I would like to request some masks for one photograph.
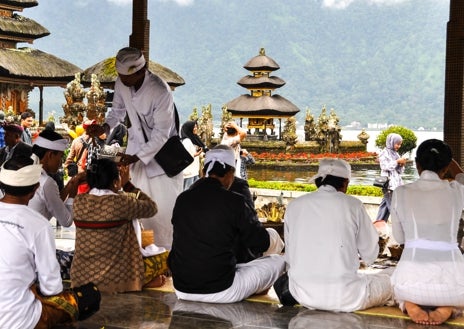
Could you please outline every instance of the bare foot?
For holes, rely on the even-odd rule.
[[[429,318],[429,314],[419,306],[416,304],[409,302],[406,301],[404,305],[407,312],[407,313],[412,320],[416,323],[424,325],[430,324]]]
[[[449,319],[452,314],[454,308],[450,307],[439,307],[429,313],[429,324],[434,325],[438,325],[444,322]]]
[[[152,280],[145,285],[144,284],[144,288],[155,288],[163,286],[166,282],[166,276],[164,275],[160,275],[158,276],[157,276]]]

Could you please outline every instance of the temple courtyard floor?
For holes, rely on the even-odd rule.
[[[372,315],[352,313],[338,313],[309,310],[301,307],[284,307],[275,303],[248,301],[231,304],[210,304],[179,301],[174,293],[150,290],[139,292],[119,294],[103,294],[100,311],[89,318],[71,325],[54,327],[57,329],[107,329],[134,328],[147,329],[151,328],[161,329],[165,328],[176,329],[192,328],[213,329],[239,328],[246,329],[258,328],[327,329],[378,329],[401,328],[416,329],[428,327],[415,324],[409,319],[395,315]],[[458,325],[449,325],[433,326],[433,328],[462,328],[464,324]]]
[[[161,288],[145,290],[138,292],[115,294],[102,294],[100,310],[90,318],[73,324],[54,327],[54,329],[120,329],[124,328],[137,329],[184,329],[188,328],[215,329],[239,328],[244,329],[268,328],[311,329],[393,329],[446,328],[451,329],[464,328],[464,317],[453,320],[449,323],[438,326],[424,326],[415,324],[396,307],[382,307],[354,313],[339,313],[309,310],[302,307],[288,307],[280,305],[272,289],[268,295],[255,297],[238,303],[230,304],[214,304],[179,301],[172,290],[172,282],[169,278],[168,284]],[[74,250],[75,229],[72,227],[67,229],[57,229],[56,234],[57,248],[67,251]],[[369,271],[393,270],[397,262],[389,258],[377,259],[374,265],[363,270]],[[375,216],[380,198],[375,199],[364,199],[363,201],[370,216]],[[275,201],[277,195],[275,191],[258,191],[259,195],[258,200],[262,203]],[[298,195],[288,195],[286,191],[284,197],[286,202]]]

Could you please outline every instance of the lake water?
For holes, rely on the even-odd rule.
[[[248,167],[248,177],[258,180],[267,181],[276,181],[305,182],[316,172],[302,171],[274,170],[254,170],[252,165]],[[372,185],[374,178],[380,174],[380,168],[374,169],[354,170],[352,173],[351,185]],[[427,139],[435,138],[442,140],[443,138],[443,132],[429,131],[414,131],[417,138],[417,146]],[[405,172],[402,177],[405,183],[413,181],[419,177],[413,161],[405,167]],[[370,136],[367,146],[367,152],[381,152],[375,145],[375,140],[381,131],[366,131]],[[342,130],[342,141],[350,141],[357,140],[357,135],[362,131],[358,130]],[[297,131],[300,140],[304,140],[304,131]],[[409,156],[412,161],[415,155],[415,148]]]

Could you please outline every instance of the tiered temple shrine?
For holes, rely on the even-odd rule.
[[[274,90],[283,86],[286,82],[277,76],[270,76],[270,74],[280,68],[276,62],[265,54],[265,49],[261,48],[259,54],[248,61],[243,67],[252,73],[252,75],[248,75],[240,79],[237,83],[241,86],[248,89],[250,93],[242,95],[226,104],[227,110],[232,114],[232,118],[240,118],[241,125],[243,118],[248,118],[248,135],[247,139],[276,139],[274,119],[279,119],[279,132],[278,137],[281,138],[282,134],[282,118],[288,118],[293,116],[300,111],[297,106],[285,98],[277,94],[271,95]]]
[[[22,113],[29,108],[28,99],[29,92],[38,87],[40,91],[39,122],[42,123],[43,109],[43,87],[52,86],[58,86],[65,87],[68,82],[73,79],[75,73],[83,71],[78,67],[57,57],[32,48],[17,48],[17,43],[27,43],[32,44],[34,40],[51,34],[48,30],[33,20],[22,16],[16,13],[38,5],[37,0],[0,0],[0,109],[4,111],[11,110],[16,114]]]

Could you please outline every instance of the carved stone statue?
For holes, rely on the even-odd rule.
[[[194,107],[191,115],[189,116],[189,120],[192,121],[197,121],[199,117],[198,115],[198,111],[196,107]]]
[[[292,149],[294,148],[296,143],[297,143],[298,137],[296,133],[296,119],[293,117],[289,117],[285,122],[284,128],[282,134],[282,139],[286,144],[286,149]]]
[[[325,106],[321,109],[321,113],[318,119],[316,127],[316,141],[319,143],[320,147],[320,152],[327,152],[328,134],[328,118],[326,114],[326,110]]]
[[[366,133],[365,129],[362,129],[361,133],[357,135],[357,138],[365,145],[367,145],[368,141],[368,140],[370,137],[370,135]]]
[[[337,115],[335,113],[334,109],[332,107],[328,120],[328,142],[327,144],[329,148],[328,151],[334,153],[338,153],[342,137],[341,133],[341,129],[339,125],[339,119]]]
[[[211,140],[213,136],[213,120],[211,104],[207,105],[209,106],[203,106],[202,109],[202,114],[201,116],[198,120],[198,134],[203,142],[204,142],[206,146],[211,147]]]
[[[223,104],[222,108],[221,127],[219,134],[219,138],[222,139],[224,132],[224,126],[229,122],[232,120],[232,114],[227,110],[227,106]]]
[[[314,118],[310,111],[310,109],[307,109],[306,113],[304,129],[305,135],[305,141],[314,141],[316,136],[316,129],[314,121]]]

